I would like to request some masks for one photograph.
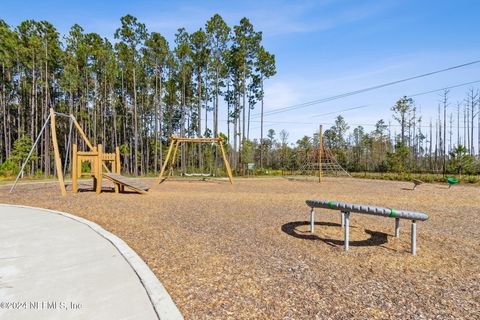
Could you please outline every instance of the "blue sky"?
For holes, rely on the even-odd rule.
[[[26,19],[49,20],[64,35],[74,23],[78,23],[88,32],[96,32],[111,39],[122,15],[131,14],[146,24],[149,31],[161,32],[172,43],[175,30],[182,26],[192,33],[202,26],[213,14],[218,13],[232,26],[245,16],[249,18],[257,30],[264,31],[264,46],[277,57],[277,75],[266,82],[265,110],[270,110],[319,99],[480,59],[479,23],[480,1],[467,0],[447,1],[391,1],[387,0],[371,1],[346,0],[302,1],[73,1],[29,1],[5,2],[1,6],[0,17],[14,27]],[[265,126],[276,130],[287,129],[292,142],[304,135],[311,135],[321,122],[328,128],[333,122],[337,111],[361,106],[365,107],[342,113],[352,128],[361,123],[368,132],[377,120],[392,121],[390,108],[399,97],[467,82],[480,80],[480,63],[472,66],[350,97],[266,117]],[[415,97],[415,102],[423,117],[425,126],[436,114],[440,93],[433,93]],[[462,101],[469,86],[451,89],[449,111],[456,117],[457,101]],[[252,122],[252,137],[259,137],[259,122]],[[226,132],[224,123],[220,128]],[[472,87],[479,88],[480,82]]]

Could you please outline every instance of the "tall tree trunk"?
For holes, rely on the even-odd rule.
[[[181,105],[181,136],[184,137],[185,135],[186,113],[186,79],[184,74],[182,77],[182,95],[181,100],[182,98]],[[185,167],[186,165],[185,160],[186,156],[185,151],[185,145],[183,142],[181,145],[181,168],[182,172],[185,172]]]
[[[162,97],[163,89],[162,91],[163,85],[162,87],[163,72],[163,68],[160,72],[159,87],[159,132],[160,136],[159,137],[160,141],[159,150],[159,161],[160,159],[159,165],[160,169],[163,165],[163,138],[162,140],[163,133],[162,128],[163,130],[163,104]]]
[[[154,80],[155,84],[154,95],[154,143],[155,147],[154,154],[154,170],[155,174],[157,173],[158,169],[158,128],[159,124],[158,97],[158,78],[156,70],[155,71],[155,75]]]
[[[137,92],[136,85],[136,69],[134,66],[133,71],[133,85],[134,107],[134,159],[133,164],[134,168],[134,175],[137,176],[138,174],[138,166],[137,162],[138,158],[138,129],[137,108],[137,95],[136,90]]]
[[[32,140],[36,138],[36,119],[37,117],[36,112],[35,89],[36,83],[35,56],[33,53],[32,58],[32,85],[30,97],[31,119],[31,138]],[[31,173],[33,173],[34,169],[38,166],[38,164],[37,160],[36,160],[32,162],[32,169]],[[40,160],[40,170],[43,166]],[[38,155],[38,149],[36,146],[36,152]]]
[[[228,143],[230,143],[230,138],[231,140],[230,133],[230,100],[229,98],[227,101],[227,133]],[[227,91],[229,94],[230,90],[229,88],[230,84],[230,81],[228,81],[227,84]]]
[[[260,166],[263,171],[263,156],[264,150],[263,139],[263,135],[264,127],[263,129],[264,121],[264,88],[263,77],[261,80],[261,90],[262,94],[261,105],[261,121],[260,144]]]
[[[110,89],[111,105],[112,112],[113,132],[113,140],[112,140],[114,147],[120,146],[119,145],[118,141],[117,124],[117,119],[116,108],[114,92],[113,86],[113,80],[111,81],[109,91]]]
[[[201,124],[201,112],[202,92],[202,85],[201,70],[198,70],[199,74],[197,79],[198,83],[198,95],[197,116],[197,135],[198,137],[202,137]],[[203,168],[202,147],[202,143],[198,143],[198,153],[199,165],[202,170]],[[208,109],[207,106],[206,109]]]
[[[6,158],[8,158],[10,154],[8,137],[7,132],[8,125],[7,120],[7,113],[5,87],[5,66],[3,62],[2,64],[2,92],[1,105],[3,114],[2,119],[3,117],[3,132]],[[32,136],[32,140],[34,139]],[[1,154],[1,149],[0,152]]]
[[[242,128],[241,141],[240,148],[243,149],[243,145],[245,138],[245,129],[246,121],[245,123],[246,117],[246,109],[245,111],[246,103],[246,81],[245,68],[244,66],[243,81],[243,88],[242,86],[243,93],[242,112]],[[242,161],[243,163],[243,158]]]
[[[444,99],[444,104],[443,109],[444,113],[443,130],[443,174],[447,173],[446,172],[446,156],[447,158],[446,151],[446,144],[447,146],[446,139],[446,133],[447,123],[446,125],[447,119],[446,111],[448,102],[447,97],[447,92],[445,92]]]
[[[218,135],[218,125],[219,101],[219,68],[217,65],[216,69],[215,84],[215,97],[214,116],[214,137],[217,137]],[[227,118],[228,120],[228,116],[227,114]]]
[[[464,135],[463,133],[464,147],[466,147],[468,150],[467,130],[466,111],[466,106],[464,104],[463,115],[463,127]]]
[[[430,119],[430,131],[429,148],[430,170],[433,170],[432,155],[432,142],[433,138],[432,131],[432,120]]]
[[[460,105],[461,104],[457,103],[457,147],[461,144],[460,137]]]
[[[473,89],[472,89],[471,108],[471,129],[470,127],[471,133],[471,155],[473,155],[475,154],[474,147],[474,122],[475,114],[476,100],[473,93]]]

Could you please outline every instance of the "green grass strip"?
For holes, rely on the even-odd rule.
[[[397,213],[395,209],[391,208],[390,207],[391,212],[389,216],[390,217],[394,217],[392,218],[397,217]]]

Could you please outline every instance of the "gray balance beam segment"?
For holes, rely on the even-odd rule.
[[[428,220],[428,215],[424,213],[410,211],[400,210],[389,208],[347,203],[319,200],[307,200],[306,202],[309,207],[314,208],[339,209],[337,210],[348,212],[352,212],[375,215],[397,218],[413,220],[418,220],[423,221]]]
[[[412,255],[416,255],[416,220],[424,221],[429,219],[427,214],[419,212],[400,210],[389,208],[340,202],[320,200],[307,200],[306,203],[311,209],[310,218],[311,231],[313,234],[314,218],[314,209],[317,208],[336,209],[341,211],[341,218],[342,228],[344,226],[345,250],[349,250],[349,221],[350,213],[358,213],[374,215],[386,217],[395,218],[395,236],[399,238],[400,228],[400,219],[408,219],[412,221],[411,234],[411,251]]]

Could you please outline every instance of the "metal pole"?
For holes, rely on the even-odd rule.
[[[341,227],[344,228],[345,224],[345,212],[343,211],[341,211]]]
[[[310,232],[313,233],[314,233],[314,225],[315,221],[314,216],[315,214],[314,209],[312,206],[310,213]]]
[[[416,221],[414,220],[412,220],[411,231],[411,251],[413,256],[417,255],[416,254]]]
[[[49,114],[42,128],[33,145],[30,151],[17,176],[15,181],[10,190],[9,193],[13,193],[12,192],[16,186],[20,177],[22,174],[26,165],[34,150],[42,134],[46,127],[49,122],[50,118],[51,115]]]
[[[399,237],[400,233],[400,218],[395,218],[395,237]]]
[[[349,220],[350,212],[344,212],[345,225],[344,232],[344,247],[345,251],[348,251],[349,249]]]

